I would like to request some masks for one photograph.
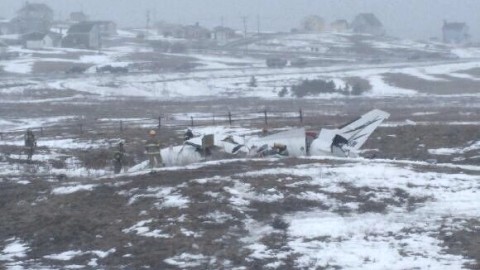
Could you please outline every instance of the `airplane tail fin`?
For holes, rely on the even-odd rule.
[[[340,135],[348,141],[348,145],[350,149],[357,150],[364,144],[367,139],[376,128],[386,119],[390,116],[390,114],[381,110],[375,109],[363,115],[359,118],[339,128],[338,134]]]

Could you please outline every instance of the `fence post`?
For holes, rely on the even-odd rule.
[[[229,124],[231,127],[232,123],[232,116],[230,110],[228,113]]]
[[[300,122],[303,123],[303,111],[300,107],[299,114]]]
[[[195,127],[194,126],[193,116],[189,117],[191,118],[191,127]]]
[[[162,127],[161,126],[161,121],[162,117],[160,115],[158,118],[158,128]]]
[[[268,123],[268,121],[267,110],[264,110],[264,117],[265,125],[269,124]]]

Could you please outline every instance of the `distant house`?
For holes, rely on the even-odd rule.
[[[324,19],[318,16],[314,15],[310,16],[309,16],[304,19],[303,19],[301,27],[303,31],[312,32],[321,32],[325,31],[325,23]]]
[[[74,12],[70,13],[70,21],[73,22],[79,23],[80,22],[84,22],[88,20],[88,17],[84,13],[80,11],[81,12]]]
[[[91,22],[84,22],[75,24],[70,27],[67,33],[67,35],[62,41],[62,47],[72,48],[93,49],[99,49],[101,46],[101,40],[99,28],[98,24]]]
[[[14,34],[15,32],[15,28],[13,24],[8,20],[0,20],[0,35],[7,35]]]
[[[114,36],[117,35],[117,26],[115,22],[111,21],[89,21],[89,22],[97,24],[98,27],[101,35],[104,37]]]
[[[53,21],[53,12],[51,8],[44,4],[36,3],[27,3],[17,12],[17,15],[12,21],[15,25],[16,30],[21,34],[36,32],[44,33],[48,32],[50,28]]]
[[[184,37],[185,39],[196,40],[201,40],[210,39],[211,37],[211,31],[199,25],[199,23],[194,24],[196,25],[189,25],[184,27],[184,32],[185,36]]]
[[[22,36],[22,42],[24,47],[28,49],[39,49],[57,47],[60,45],[61,37],[61,35],[52,32],[46,33],[33,32],[33,33],[26,34]]]
[[[184,38],[185,34],[185,31],[183,26],[182,25],[166,23],[167,22],[160,22],[156,24],[157,32],[159,35],[163,35],[165,37]]]
[[[348,30],[349,26],[348,22],[345,20],[336,20],[330,24],[330,30],[334,32],[344,32]]]
[[[372,35],[381,36],[385,34],[385,29],[384,31],[383,25],[374,14],[370,13],[362,13],[357,15],[353,21],[350,26],[352,30],[356,33],[370,34]]]
[[[203,40],[211,38],[212,34],[209,30],[201,26],[197,22],[195,25],[191,25],[183,26],[185,25],[172,24],[164,22],[161,22],[156,25],[157,29],[157,33],[165,37],[169,37],[181,39],[198,40]]]
[[[224,44],[229,41],[235,39],[239,37],[233,29],[226,27],[220,26],[213,28],[213,34],[212,38],[218,42],[216,43],[223,44]]]
[[[69,28],[73,25],[71,22],[67,21],[57,21],[53,23],[51,28],[50,31],[53,32],[54,32],[63,36],[67,33]]]
[[[455,22],[449,23],[445,21],[444,22],[442,29],[443,37],[443,41],[446,43],[457,44],[461,44],[466,43],[469,41],[470,37],[468,33],[469,28],[468,27],[465,23],[461,23]]]

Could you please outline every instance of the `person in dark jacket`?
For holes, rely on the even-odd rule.
[[[27,160],[30,161],[31,161],[37,144],[34,133],[33,133],[31,129],[27,129],[26,133],[24,136],[25,147],[25,151],[27,155]]]
[[[194,136],[192,130],[189,128],[188,128],[184,135],[184,140],[186,141],[192,139]]]
[[[123,142],[120,142],[117,147],[117,149],[114,154],[113,159],[114,169],[114,173],[116,174],[120,173],[122,169],[125,164],[125,151],[124,147]]]

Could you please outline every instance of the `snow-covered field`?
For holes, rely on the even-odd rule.
[[[28,50],[13,46],[10,51],[19,53],[19,58],[0,61],[0,190],[0,268],[10,269],[407,269],[476,269],[480,264],[480,180],[480,140],[478,136],[480,87],[478,48],[454,48],[439,44],[366,36],[327,33],[277,35],[252,40],[246,55],[242,44],[238,48],[226,46],[225,52],[159,53],[144,45],[128,42],[96,52],[70,49]],[[183,130],[195,119],[194,134],[214,134],[217,141],[229,134],[239,141],[257,136],[265,126],[270,133],[300,126],[316,132],[322,127],[337,126],[373,108],[383,109],[391,113],[391,119],[373,133],[361,155],[369,158],[347,159],[317,157],[254,159],[232,156],[187,165],[148,170],[144,148],[145,134],[160,123],[159,136],[165,149],[181,147]],[[370,87],[359,98],[333,93],[299,99],[279,96],[279,91],[308,79],[333,80],[339,87],[358,79]],[[265,68],[265,56],[295,53],[312,62],[306,67]],[[193,68],[179,72],[173,69],[149,71],[134,68],[168,59],[196,64]],[[111,157],[118,142],[125,142],[129,166],[119,175],[113,175]],[[33,128],[38,137],[38,148],[31,163],[25,161],[23,135],[26,128]],[[132,71],[127,74],[95,74],[95,68],[103,65],[126,66]],[[370,51],[388,57],[378,62],[362,52],[356,52],[360,43]],[[65,69],[76,65],[88,68],[84,74],[65,74]],[[408,59],[439,53],[443,58],[414,61]],[[136,32],[121,30],[118,39],[134,39]],[[234,112],[233,124],[228,126],[227,112]],[[297,118],[299,107],[305,114],[301,124]],[[150,41],[165,40],[151,32]],[[252,76],[257,80],[257,87],[248,86]],[[422,83],[423,87],[409,86],[411,81]],[[51,72],[47,69],[53,62],[57,71]],[[262,111],[269,109],[268,124]],[[156,61],[147,58],[160,56]]]
[[[265,57],[224,53],[209,53],[156,54],[174,58],[186,57],[197,67],[181,73],[175,72],[134,72],[130,74],[95,74],[95,67],[106,65],[121,66],[137,66],[147,63],[149,58],[135,61],[135,55],[143,53],[156,55],[150,47],[139,44],[122,44],[104,49],[100,52],[58,48],[34,51],[12,46],[11,51],[21,53],[19,58],[0,61],[0,65],[6,73],[28,75],[33,72],[32,68],[57,62],[71,66],[82,65],[89,67],[82,76],[61,76],[68,68],[60,69],[55,74],[55,79],[31,80],[27,77],[23,79],[3,80],[0,86],[0,93],[7,93],[11,94],[39,89],[70,90],[102,96],[136,96],[163,99],[191,97],[248,97],[277,98],[282,87],[299,84],[302,80],[315,79],[334,80],[338,86],[343,86],[351,78],[360,78],[370,85],[364,95],[374,97],[429,95],[436,94],[434,88],[427,93],[415,88],[402,88],[385,79],[385,74],[400,74],[428,82],[477,82],[480,77],[465,73],[480,66],[478,59],[480,48],[453,48],[433,43],[425,43],[387,38],[376,40],[368,36],[357,37],[351,34],[323,33],[325,34],[301,34],[272,37],[261,42],[279,44],[285,47],[302,47],[307,48],[320,42],[325,48],[346,46],[352,51],[358,41],[373,49],[388,53],[397,52],[401,48],[409,50],[403,58],[379,63],[371,63],[357,59],[352,61],[340,61],[336,64],[330,65],[321,64],[321,60],[327,53],[323,52],[318,55],[310,55],[309,59],[316,63],[304,68],[289,67],[282,69],[269,69],[265,67]],[[443,58],[412,62],[406,58],[414,50],[417,54],[432,53],[450,55],[457,55],[458,59]],[[258,81],[258,87],[249,87],[248,83],[253,75]],[[322,98],[342,97],[339,93],[318,96]],[[464,93],[462,88],[452,89],[452,93]],[[24,87],[18,87],[17,83],[29,83]],[[250,48],[255,51],[254,46]]]
[[[289,267],[293,269],[313,269],[334,267],[341,269],[427,269],[463,269],[468,265],[475,265],[474,259],[450,250],[453,244],[449,239],[462,231],[479,230],[470,222],[480,217],[478,196],[480,167],[472,166],[460,173],[448,165],[410,162],[328,159],[315,158],[293,161],[240,160],[209,162],[199,166],[173,169],[160,169],[153,175],[149,174],[101,180],[92,180],[76,185],[52,185],[41,206],[50,205],[49,201],[74,199],[83,194],[99,194],[106,186],[114,193],[107,196],[111,200],[116,197],[125,198],[125,207],[136,209],[116,224],[96,231],[98,241],[103,248],[82,244],[72,247],[53,246],[39,250],[29,245],[33,239],[23,238],[19,235],[6,240],[0,259],[8,269],[49,269],[53,266],[66,268],[105,267],[116,258],[123,258],[117,267],[138,266],[163,267],[177,267],[183,269],[197,269],[202,266],[211,269],[249,269],[254,266],[266,269]],[[135,255],[138,243],[148,241],[150,253],[156,253],[154,261],[143,261]],[[109,213],[106,218],[113,218],[120,213],[107,199],[94,196]],[[131,243],[120,247],[111,234],[123,235]],[[161,251],[165,245],[172,245],[172,241],[177,241],[172,253]],[[42,255],[34,261],[30,259],[29,254],[34,251]],[[252,162],[257,164],[255,169],[244,167]],[[233,167],[246,168],[232,171]],[[222,253],[221,244],[227,245]],[[74,218],[75,212],[67,214]],[[59,224],[65,230],[71,230]]]

